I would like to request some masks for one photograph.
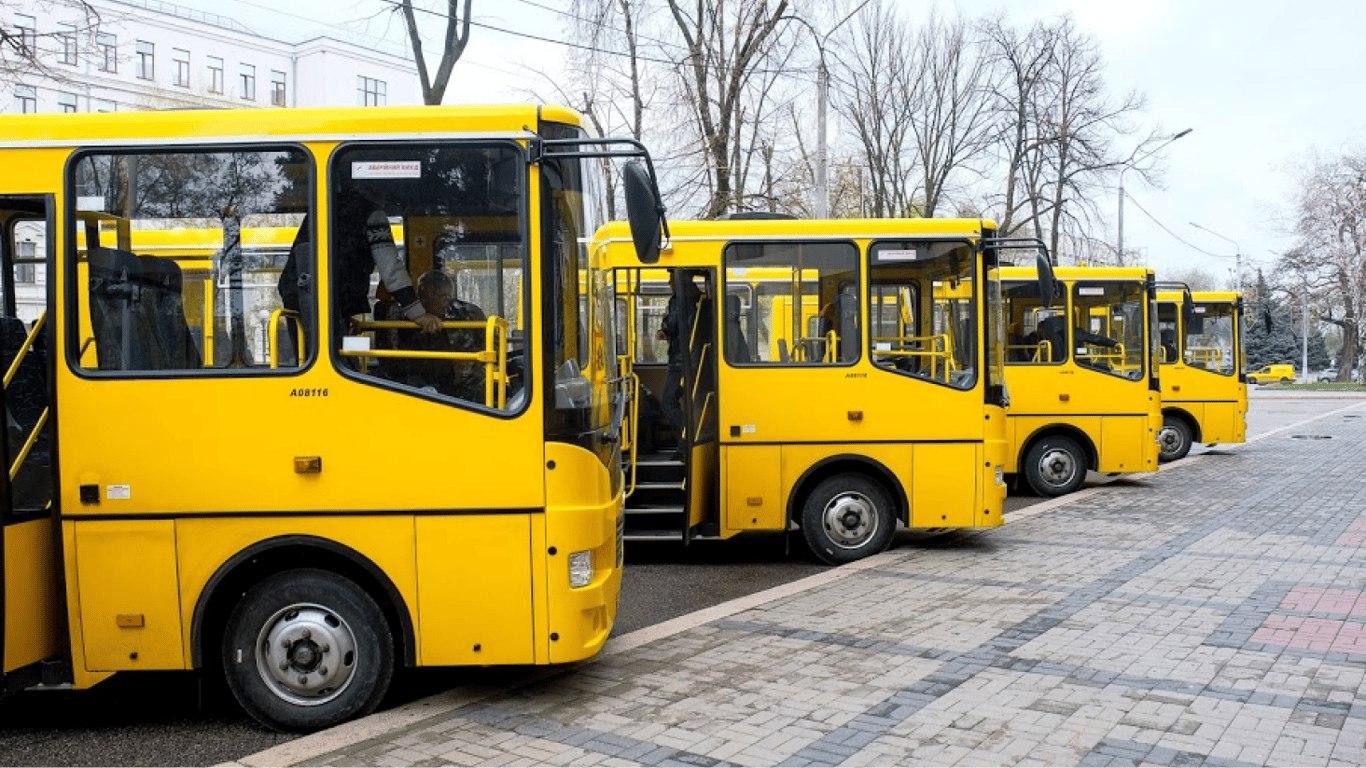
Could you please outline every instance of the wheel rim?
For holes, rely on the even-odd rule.
[[[1170,426],[1165,426],[1159,431],[1158,438],[1162,453],[1167,454],[1173,454],[1178,451],[1181,446],[1182,441],[1179,431]]]
[[[256,657],[258,671],[266,685],[280,698],[296,705],[311,706],[324,704],[341,695],[353,678],[356,664],[356,639],[348,624],[334,612],[314,604],[296,604],[278,610],[264,625],[258,637]]]
[[[837,495],[828,502],[822,513],[822,524],[828,538],[836,546],[846,549],[855,549],[871,541],[878,532],[879,522],[876,506],[870,498],[858,492],[846,491]]]
[[[1056,487],[1064,486],[1075,477],[1077,470],[1077,463],[1075,458],[1069,451],[1056,447],[1045,450],[1038,463],[1039,476],[1051,486]]]

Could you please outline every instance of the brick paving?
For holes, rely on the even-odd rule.
[[[370,719],[301,740],[241,760],[240,765],[395,766],[459,765],[710,766],[934,765],[1223,766],[1366,765],[1366,407],[1335,413],[1263,440],[1174,463],[1156,475],[1136,477],[1010,515],[1003,527],[914,544],[762,594],[738,608],[615,639],[600,657],[569,668],[527,673],[505,687],[446,695]]]

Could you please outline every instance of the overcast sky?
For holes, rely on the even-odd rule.
[[[1366,20],[1366,1],[1349,0],[1011,0],[938,0],[941,11],[957,7],[970,18],[1001,11],[1020,24],[1072,12],[1080,29],[1099,39],[1111,93],[1140,90],[1149,100],[1144,124],[1173,133],[1190,127],[1191,133],[1160,151],[1167,163],[1162,188],[1149,187],[1136,173],[1126,173],[1125,250],[1142,255],[1161,274],[1196,266],[1231,284],[1235,252],[1242,252],[1245,284],[1294,242],[1288,231],[1295,171],[1315,150],[1328,157],[1366,144]],[[524,67],[544,68],[564,51],[562,47],[477,28],[468,51],[455,69],[447,103],[522,101],[530,87]],[[335,36],[389,5],[383,0],[292,0],[290,16],[276,16],[275,4],[251,0],[175,0],[178,4],[233,16],[266,35],[294,41],[313,31]],[[476,22],[557,38],[562,24],[551,9],[563,7],[565,0],[473,0]],[[1103,239],[1114,244],[1118,191],[1112,188],[1100,205],[1111,221]],[[898,0],[909,13],[926,13],[932,3],[920,0]],[[397,28],[391,28],[396,53],[407,55]],[[368,31],[379,34],[386,23],[372,21]],[[438,38],[442,27],[432,24],[430,36]],[[1192,221],[1223,237],[1191,226]]]

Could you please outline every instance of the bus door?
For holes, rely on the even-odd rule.
[[[4,373],[0,402],[5,414],[5,437],[1,451],[7,469],[0,490],[0,546],[0,561],[3,565],[3,596],[0,600],[0,614],[5,690],[14,690],[41,682],[41,662],[60,656],[67,630],[59,580],[58,535],[55,526],[52,363],[49,352],[52,315],[48,307],[49,258],[54,235],[51,218],[54,207],[51,197],[0,196],[0,223],[4,234],[0,246],[0,293],[4,294],[0,319],[0,359]]]
[[[683,437],[686,448],[686,517],[683,534],[684,544],[688,543],[694,529],[705,521],[709,511],[717,508],[715,497],[718,492],[717,477],[719,460],[717,426],[717,324],[715,319],[718,311],[716,276],[713,269],[686,269],[683,279],[692,280],[700,291],[695,307],[683,310],[683,327],[688,329],[683,362],[684,402],[683,407],[686,423]]]

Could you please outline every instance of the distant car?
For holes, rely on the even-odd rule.
[[[1282,383],[1289,383],[1295,381],[1295,374],[1293,365],[1287,364],[1271,364],[1264,367],[1247,375],[1247,382],[1253,384],[1261,384],[1273,382]]]

